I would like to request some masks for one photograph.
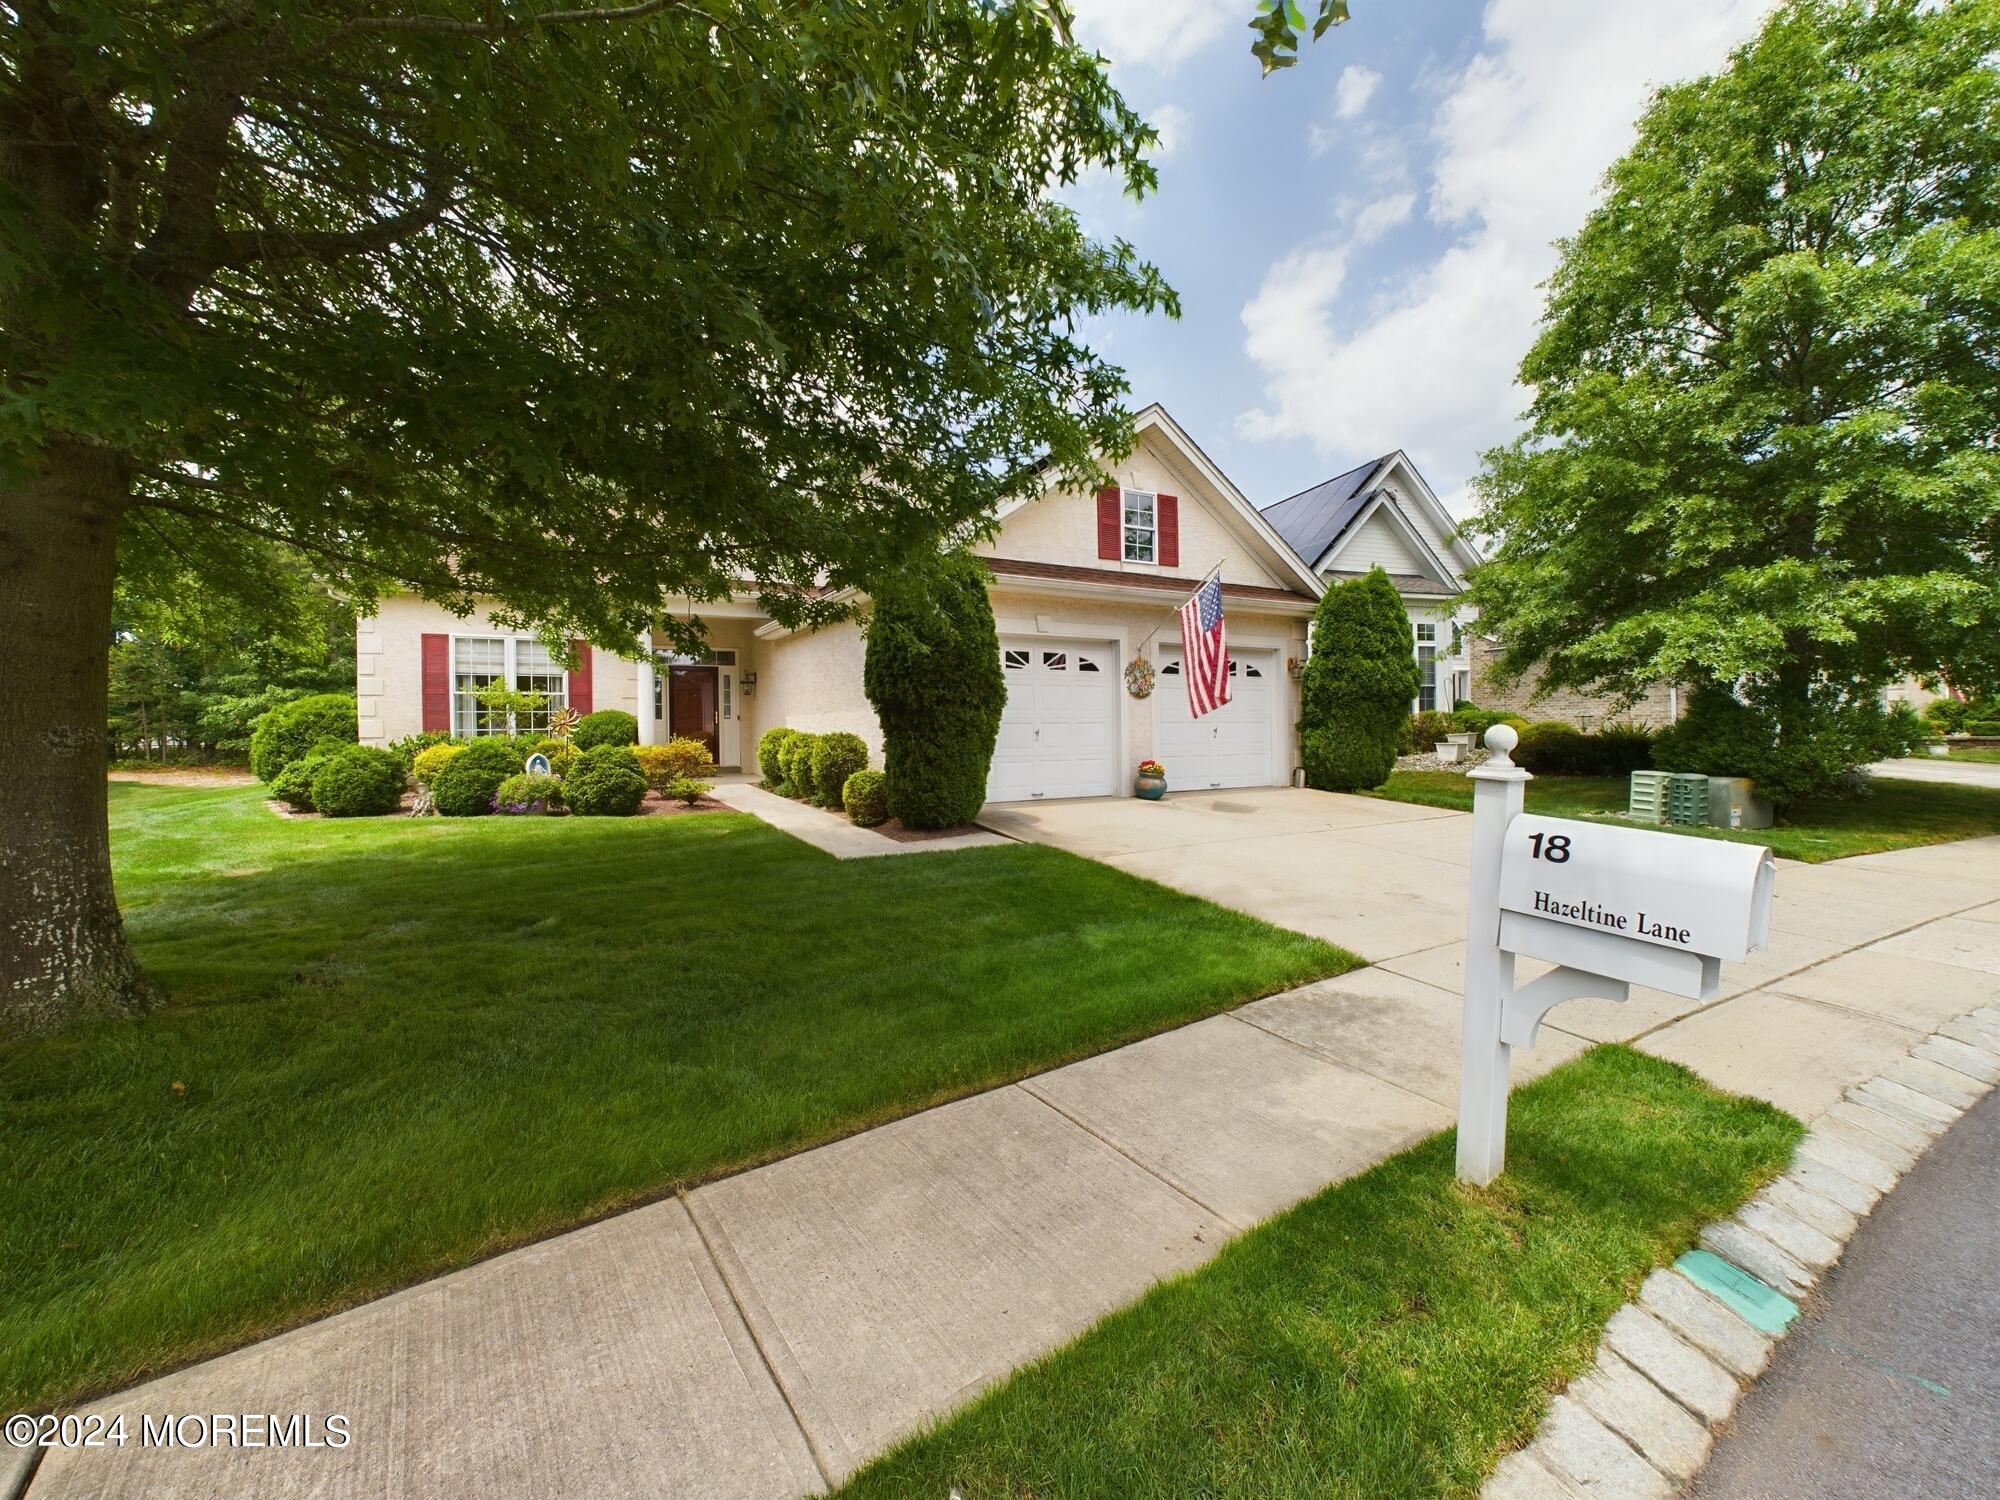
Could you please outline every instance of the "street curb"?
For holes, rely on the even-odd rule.
[[[1744,1202],[1732,1217],[1704,1227],[1696,1250],[1648,1276],[1638,1295],[1609,1320],[1594,1364],[1553,1399],[1532,1442],[1501,1459],[1480,1491],[1483,1500],[1672,1500],[1702,1471],[1715,1434],[1799,1313],[1799,1303],[1841,1254],[1864,1217],[1960,1115],[2000,1081],[2000,1002],[1992,1002],[1946,1023],[1814,1121],[1786,1173]]]

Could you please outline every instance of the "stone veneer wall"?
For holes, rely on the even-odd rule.
[[[1563,689],[1535,698],[1540,673],[1532,671],[1508,690],[1502,691],[1489,680],[1488,671],[1499,655],[1497,643],[1474,632],[1470,638],[1472,700],[1484,708],[1512,710],[1531,720],[1562,720],[1583,729],[1596,729],[1609,721],[1628,722],[1660,730],[1675,721],[1683,707],[1682,697],[1666,684],[1655,685],[1639,700],[1621,711],[1611,699]]]

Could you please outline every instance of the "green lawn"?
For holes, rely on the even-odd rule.
[[[1170,1282],[860,1473],[842,1496],[1306,1497],[1472,1496],[1496,1458],[1532,1437],[1548,1395],[1591,1362],[1604,1323],[1649,1271],[1690,1246],[1698,1230],[1782,1169],[1802,1127],[1765,1104],[1718,1094],[1683,1069],[1619,1047],[1601,1048],[1514,1095],[1508,1171],[1486,1191],[1453,1182],[1454,1136],[1448,1131],[1244,1235],[1206,1267]]]
[[[1860,799],[1807,801],[1790,808],[1778,827],[1760,830],[1672,828],[1672,832],[1768,845],[1779,856],[1813,862],[2000,833],[2000,789],[1881,779],[1874,781],[1871,795]],[[1622,813],[1627,805],[1627,781],[1621,778],[1543,776],[1526,786],[1527,810],[1555,816],[1583,817]],[[1471,809],[1473,782],[1450,771],[1395,771],[1385,786],[1368,795],[1433,806]]]
[[[1988,748],[1964,748],[1950,751],[1949,759],[1984,764],[2000,764],[2000,749]]]
[[[1345,952],[1050,849],[1022,845],[841,863],[737,813],[626,820],[543,819],[282,821],[263,809],[259,791],[111,786],[120,891],[136,947],[171,1003],[147,1018],[1,1045],[0,1411],[68,1401],[619,1207],[1356,965]]]

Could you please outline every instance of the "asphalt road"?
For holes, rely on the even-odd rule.
[[[1960,1119],[1865,1222],[1762,1378],[1744,1400],[1692,1494],[1700,1500],[1989,1500],[2000,1495],[2000,1152],[2000,1092],[1992,1093]]]

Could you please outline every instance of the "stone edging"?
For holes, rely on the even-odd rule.
[[[1502,1459],[1481,1489],[1482,1500],[1667,1500],[1690,1482],[1706,1463],[1716,1426],[1728,1418],[1747,1383],[1761,1373],[1818,1277],[1837,1261],[1861,1220],[1936,1138],[2000,1079],[2000,1003],[1991,1003],[1944,1025],[1881,1074],[1855,1087],[1813,1123],[1785,1174],[1744,1203],[1733,1217],[1702,1229],[1699,1248],[1646,1278],[1637,1297],[1608,1321],[1595,1364],[1554,1398],[1532,1443]]]

